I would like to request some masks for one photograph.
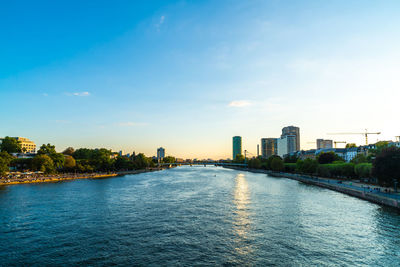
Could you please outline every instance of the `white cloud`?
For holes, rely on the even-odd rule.
[[[159,22],[155,24],[155,26],[157,30],[158,31],[159,31],[162,24],[164,24],[165,18],[165,17],[166,16],[162,15],[159,20]]]
[[[47,97],[49,95],[46,93],[41,94],[45,97]]]
[[[86,91],[84,92],[75,92],[71,94],[74,96],[90,96],[90,93]]]
[[[245,100],[239,100],[235,101],[231,101],[228,106],[231,107],[241,108],[244,107],[249,106],[252,104],[249,101]]]

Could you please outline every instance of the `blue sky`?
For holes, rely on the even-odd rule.
[[[363,136],[328,136],[328,132],[361,132],[366,128],[372,131],[382,131],[379,140],[393,139],[400,134],[397,109],[400,95],[400,2],[396,1],[220,1],[95,1],[11,1],[3,3],[0,9],[0,77],[1,119],[0,136],[24,136],[39,144],[51,142],[60,151],[67,147],[105,147],[115,150],[133,151],[154,155],[157,147],[164,146],[167,154],[182,157],[231,158],[231,138],[235,135],[242,135],[244,147],[254,154],[261,137],[278,137],[283,126],[292,125],[300,126],[302,149],[313,148],[307,143],[318,138],[331,138],[364,144]],[[375,135],[370,142],[378,140]]]

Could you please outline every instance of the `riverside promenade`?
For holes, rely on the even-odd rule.
[[[226,167],[233,169],[258,173],[264,173],[274,177],[282,177],[291,179],[299,181],[304,183],[313,185],[329,189],[372,202],[383,205],[392,207],[400,210],[400,194],[392,192],[384,192],[381,187],[357,182],[332,179],[325,178],[306,175],[296,174],[291,173],[277,172],[266,170],[254,169],[246,168]]]
[[[105,173],[71,173],[48,175],[39,175],[35,174],[31,175],[20,175],[17,177],[0,177],[0,186],[5,185],[29,184],[36,183],[46,183],[66,181],[72,180],[83,179],[97,179],[128,175],[137,174],[162,170],[164,168],[148,168],[136,170],[115,172]]]

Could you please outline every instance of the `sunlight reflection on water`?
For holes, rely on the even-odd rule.
[[[251,223],[248,205],[251,203],[249,189],[247,181],[244,174],[240,173],[236,176],[235,180],[234,203],[236,208],[235,213],[235,219],[233,223],[233,228],[235,233],[237,237],[237,245],[235,249],[239,254],[244,255],[248,254],[252,251],[251,246],[248,245],[248,234],[250,229]]]

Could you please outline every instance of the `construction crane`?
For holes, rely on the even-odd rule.
[[[348,142],[344,141],[334,141],[334,147],[336,148],[338,143],[342,143],[346,144]]]
[[[374,134],[377,135],[381,134],[381,132],[377,132],[373,133],[372,132],[368,132],[367,128],[364,133],[355,133],[349,132],[351,133],[328,133],[328,135],[358,135],[360,134],[365,136],[366,145],[368,145],[368,135]]]
[[[344,141],[333,141],[335,149],[337,146],[336,145],[340,143],[342,143],[346,144],[348,142]],[[316,144],[316,142],[306,142],[309,144]]]

